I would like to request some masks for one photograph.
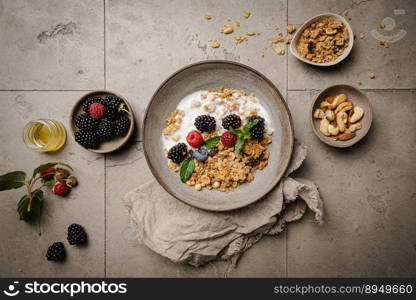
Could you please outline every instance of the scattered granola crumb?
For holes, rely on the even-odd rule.
[[[385,28],[385,24],[381,23],[380,25],[379,23],[379,28],[382,29],[384,29]]]
[[[357,83],[358,85],[362,85],[362,81],[357,81]]]
[[[376,74],[372,72],[368,74],[368,76],[370,79],[374,79],[376,76]]]
[[[257,34],[254,32],[246,32],[247,37],[248,36],[253,36]]]
[[[296,26],[292,24],[288,24],[287,27],[287,32],[290,34],[296,31]]]
[[[219,48],[221,45],[219,42],[215,41],[213,43],[212,41],[211,48]]]
[[[207,20],[211,20],[212,18],[212,16],[210,15],[204,15],[203,18]]]
[[[239,25],[241,25],[239,21],[235,21],[236,26],[239,27],[241,26]]]
[[[247,38],[243,36],[237,35],[236,37],[235,35],[236,44],[240,44],[244,42],[247,42],[248,40]]]
[[[276,38],[272,40],[271,39],[271,43],[275,44],[280,43],[285,41],[285,39],[281,37],[280,38]]]
[[[260,50],[260,55],[263,59],[265,55],[265,51],[263,50],[261,52]]]
[[[244,18],[248,19],[250,16],[251,15],[250,11],[243,11],[243,14]]]
[[[275,52],[279,55],[283,55],[285,54],[285,50],[282,46],[279,46],[275,47]]]
[[[383,41],[379,41],[379,45],[386,47],[384,48],[389,48],[389,44],[387,42]]]
[[[359,35],[360,40],[361,39],[364,39],[365,37],[365,33],[361,32]]]
[[[20,273],[23,272],[23,269],[19,268],[16,270],[16,271]]]
[[[224,34],[230,34],[234,32],[234,30],[232,26],[227,24],[224,25],[225,29],[221,29],[221,31],[220,32]]]
[[[400,75],[398,74],[396,74],[396,78],[399,79],[400,77]]]

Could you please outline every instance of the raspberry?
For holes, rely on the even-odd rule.
[[[90,116],[94,119],[100,119],[105,116],[106,112],[106,108],[103,104],[99,103],[92,103],[89,108]]]
[[[50,180],[54,178],[54,175],[56,171],[54,167],[49,167],[51,168],[48,168],[40,172],[40,175],[42,179],[46,181]]]
[[[62,182],[56,182],[52,189],[53,193],[59,196],[65,196],[69,193],[70,189],[68,185],[66,183]]]
[[[221,143],[226,147],[233,147],[235,144],[237,140],[237,136],[232,133],[228,131],[227,131],[223,133],[221,137]]]
[[[189,145],[195,148],[197,148],[203,145],[204,141],[201,135],[198,131],[194,130],[190,132],[189,132],[186,139]]]

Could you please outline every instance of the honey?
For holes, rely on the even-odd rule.
[[[24,142],[28,148],[38,151],[45,152],[57,151],[65,144],[66,140],[66,132],[65,128],[61,122],[55,120],[47,119],[41,119],[29,122],[24,128],[23,137]]]

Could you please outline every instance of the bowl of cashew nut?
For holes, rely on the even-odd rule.
[[[327,88],[319,93],[312,104],[310,115],[312,127],[314,132],[321,141],[331,146],[342,148],[351,146],[361,140],[368,132],[371,126],[372,120],[372,111],[371,104],[366,95],[359,90],[349,85],[336,85]]]

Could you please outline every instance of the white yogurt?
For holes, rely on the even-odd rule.
[[[210,115],[216,119],[217,130],[220,136],[226,130],[221,126],[223,118],[229,114],[236,114],[240,116],[244,124],[253,112],[265,119],[265,130],[266,134],[270,135],[273,133],[274,129],[270,127],[271,121],[270,115],[259,99],[253,96],[245,96],[238,93],[233,93],[231,101],[217,97],[215,92],[210,92],[202,90],[186,96],[180,101],[176,109],[183,111],[184,113],[183,119],[180,128],[169,135],[162,135],[163,148],[168,150],[176,144],[181,142],[186,143],[186,137],[189,132],[196,129],[194,125],[195,118],[200,115]],[[235,103],[237,107],[232,107],[233,103]],[[203,95],[206,95],[205,99]]]

